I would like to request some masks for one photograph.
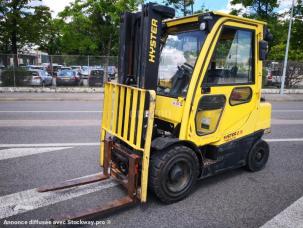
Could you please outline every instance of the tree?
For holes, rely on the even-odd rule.
[[[2,52],[15,54],[14,60],[14,64],[18,66],[17,54],[19,49],[26,45],[37,44],[41,38],[44,34],[43,29],[44,29],[44,25],[51,17],[50,11],[48,7],[43,6],[39,5],[34,6],[31,2],[38,2],[42,0],[31,1],[33,0],[8,0],[6,1],[1,1],[0,6],[0,27],[1,35],[0,51]]]
[[[163,2],[167,5],[171,5],[173,7],[177,10],[181,11],[184,17],[185,16],[193,13],[193,8],[194,0],[166,0]],[[189,6],[191,6],[191,10],[188,9]]]
[[[284,59],[285,51],[287,36],[287,32],[289,21],[284,19],[289,14],[289,10],[282,14],[278,14],[276,9],[279,5],[277,0],[232,0],[231,3],[232,5],[241,4],[247,9],[245,12],[241,12],[241,10],[232,10],[232,14],[237,14],[241,13],[245,17],[266,21],[269,29],[273,35],[274,39],[270,43],[270,49],[268,58],[274,60],[280,60]],[[294,22],[293,31],[292,29],[291,47],[289,53],[289,58],[293,60],[302,58],[302,51],[301,47],[296,46],[294,49],[295,44],[300,42],[302,35],[302,25],[300,28],[300,24],[298,20],[297,22]],[[294,31],[298,31],[298,35],[293,36]],[[300,51],[294,51],[298,49]]]
[[[282,60],[284,59],[286,44],[287,36],[287,32],[289,24],[289,19],[285,19],[290,16],[290,9],[275,17],[275,19],[271,18],[267,21],[270,29],[274,36],[274,39],[270,46],[272,46],[269,55],[270,59],[278,60]],[[290,41],[289,58],[290,60],[303,61],[303,45],[302,47],[303,42],[302,38],[303,34],[303,4],[302,0],[298,0],[294,8],[294,15]]]
[[[62,34],[61,40],[62,52],[69,54],[98,55],[116,55],[118,51],[119,27],[121,13],[125,11],[135,11],[140,1],[136,0],[77,0],[69,6],[62,12],[59,15],[62,21],[61,36]]]
[[[45,35],[40,39],[39,45],[39,49],[46,52],[50,55],[57,55],[62,54],[62,46],[61,33],[62,25],[64,24],[62,20],[60,19],[52,19],[54,20],[49,20],[44,26]]]
[[[285,86],[288,88],[292,88],[298,85],[303,79],[303,63],[296,62],[292,61],[290,61],[287,66],[285,82]]]
[[[206,8],[204,3],[202,3],[198,9],[193,12],[193,14],[200,14],[204,13],[209,12],[209,9]]]
[[[296,5],[294,8],[294,17],[292,29],[290,44],[290,58],[293,60],[303,60],[303,38],[302,40],[303,34],[303,2],[302,0],[298,0]]]
[[[278,1],[279,0],[232,0],[231,3],[231,5],[241,4],[250,11],[249,14],[250,17],[252,17],[260,19],[267,19],[273,15],[274,13],[274,9],[278,7],[279,6]],[[235,10],[232,12],[238,14],[240,13],[239,10]]]

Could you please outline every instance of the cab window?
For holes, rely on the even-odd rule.
[[[253,41],[254,33],[253,31],[228,27],[224,27],[222,31],[207,71],[204,83],[214,85],[221,85],[244,84],[249,84],[253,83],[254,78],[253,77]]]
[[[229,102],[231,106],[247,103],[251,100],[252,96],[252,89],[249,87],[238,87],[234,88],[231,94]]]
[[[189,31],[173,32],[168,34],[165,40],[160,57],[158,82],[157,93],[160,95],[172,97],[186,96],[187,91],[191,78],[195,64],[200,52],[201,47],[205,39],[205,32],[198,30],[193,30]]]

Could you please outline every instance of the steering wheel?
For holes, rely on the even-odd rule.
[[[183,73],[181,74],[180,74],[178,78],[183,78],[184,76],[191,77],[191,76],[193,72],[194,67],[191,65],[187,63],[185,63],[180,66],[178,66],[178,71],[180,71]]]
[[[178,66],[178,70],[172,80],[172,90],[169,92],[172,94],[177,95],[181,94],[183,90],[187,87],[190,80],[191,76],[193,72],[193,66],[187,63],[182,64],[184,65]]]

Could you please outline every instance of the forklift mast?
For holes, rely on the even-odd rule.
[[[131,85],[139,88],[156,90],[157,85],[160,48],[161,35],[164,28],[162,20],[174,17],[175,15],[175,10],[169,7],[163,6],[153,3],[149,3],[142,6],[142,11],[134,13],[126,12],[121,16],[120,31],[120,46],[118,74],[118,83],[126,85]]]

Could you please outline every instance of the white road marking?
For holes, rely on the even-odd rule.
[[[100,146],[100,142],[92,142],[90,143],[58,143],[32,144],[0,144],[0,148],[18,148],[37,147],[68,147],[87,146]],[[264,139],[265,141],[272,142],[299,142],[303,141],[303,138],[267,138],[269,139]]]
[[[66,149],[70,149],[73,147],[46,147],[38,148],[40,147],[30,148],[24,148],[20,147],[22,148],[14,148],[4,149],[0,150],[0,161],[3,160],[14,158],[27,156],[37,154],[45,153],[49,152],[62,150]]]
[[[303,120],[297,119],[293,120],[283,119],[274,119],[274,117],[271,121],[271,124],[274,125],[298,125],[303,124]]]
[[[2,110],[0,113],[101,113],[104,111],[92,110],[48,110],[50,111],[44,110]],[[303,112],[303,109],[286,110],[282,109],[275,109],[277,110],[272,110],[272,112]]]
[[[66,110],[68,111],[52,110],[48,111],[44,110],[32,110],[26,111],[28,110],[23,111],[17,110],[16,111],[12,110],[7,110],[9,111],[0,111],[0,113],[101,113],[104,111],[98,111],[82,110],[84,111],[80,110]]]
[[[101,117],[99,120],[90,118],[91,119],[36,119],[20,119],[0,120],[0,127],[13,127],[17,128],[24,127],[42,127],[46,128],[57,127],[82,127],[100,126],[101,124]],[[277,119],[273,118],[271,122],[273,126],[274,125],[302,125],[303,123],[303,119],[292,120],[282,119]]]
[[[33,120],[25,119],[21,119],[17,120],[0,120],[0,127],[48,127],[46,128],[53,127],[67,127],[65,126],[73,127],[77,126],[77,127],[81,126],[85,127],[90,126],[100,126],[101,122],[101,118],[100,120],[96,119],[59,119],[61,120],[55,119],[46,119],[48,120],[40,119],[31,119]]]
[[[98,183],[98,182],[81,186],[75,187],[68,189],[60,190],[52,192],[47,192],[41,193],[37,192],[37,189],[32,189],[23,191],[0,197],[0,219],[6,218],[15,215],[23,213],[43,207],[55,204],[56,203],[92,193],[99,191],[116,186],[118,184],[110,180],[106,180],[102,182],[102,184]]]
[[[84,146],[99,146],[100,144],[100,142],[93,142],[89,143],[51,143],[33,144],[0,144],[0,148],[18,148],[35,147],[67,147]]]
[[[280,109],[282,110],[272,110],[272,112],[303,112],[303,110],[299,109],[295,110],[297,109],[293,110],[286,110]]]
[[[265,139],[265,141],[270,142],[302,142],[303,140],[303,138],[280,138],[280,139],[278,138],[276,139]]]
[[[303,197],[300,198],[300,199],[296,201],[288,207],[273,218],[264,224],[261,228],[303,228]]]

